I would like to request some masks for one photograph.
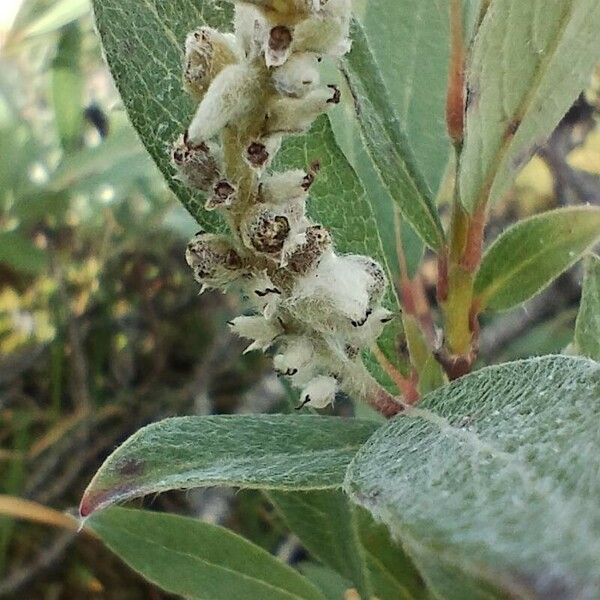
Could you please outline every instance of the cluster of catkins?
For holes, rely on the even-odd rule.
[[[238,288],[251,304],[255,314],[238,317],[229,323],[234,332],[253,341],[247,350],[274,348],[274,368],[302,390],[302,404],[322,408],[333,402],[338,389],[350,393],[366,393],[368,375],[360,359],[361,350],[373,343],[393,315],[380,304],[387,284],[381,265],[364,255],[336,255],[328,230],[308,219],[305,206],[310,188],[319,170],[316,162],[306,169],[271,173],[270,166],[285,135],[307,132],[315,118],[339,102],[341,94],[335,85],[321,85],[318,66],[325,54],[336,58],[349,51],[350,0],[247,0],[235,4],[235,33],[230,35],[205,26],[188,35],[185,45],[184,83],[187,90],[200,103],[188,129],[175,143],[171,155],[179,177],[189,187],[207,194],[206,209],[219,211],[230,229],[227,234],[199,232],[188,245],[186,259],[203,289],[216,288],[223,290]]]

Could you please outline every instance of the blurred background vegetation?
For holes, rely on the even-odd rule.
[[[236,298],[211,293],[200,297],[183,258],[184,245],[198,227],[170,193],[127,120],[102,59],[87,0],[2,0],[0,7],[0,492],[61,510],[73,510],[93,472],[112,449],[142,425],[170,415],[274,411],[289,406],[285,390],[260,355],[240,356],[243,345],[229,335],[225,322],[239,311]],[[136,576],[91,538],[0,515],[0,596],[20,598],[163,598],[162,594]],[[524,170],[511,194],[495,210],[490,230],[491,237],[515,219],[557,205],[600,202],[600,129],[597,124],[600,71],[560,124],[550,141]],[[524,307],[486,322],[481,342],[482,364],[559,351],[571,341],[579,293],[580,272],[576,269]],[[151,508],[195,516],[226,525],[288,561],[305,560],[307,556],[259,493],[215,489],[183,494],[171,493],[143,502]],[[433,292],[435,265],[426,262],[423,276]]]

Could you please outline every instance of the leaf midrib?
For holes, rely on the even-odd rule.
[[[506,271],[504,276],[495,278],[491,284],[485,287],[482,291],[477,294],[477,299],[480,301],[482,310],[487,305],[489,300],[494,297],[495,293],[500,289],[504,288],[507,281],[510,281],[514,276],[528,267],[551,249],[556,249],[566,243],[564,240],[559,243],[551,244],[549,248],[540,248],[537,252],[530,254],[528,258],[518,263],[513,269]],[[575,210],[566,208],[562,214],[572,214],[576,215],[582,210],[588,212],[592,215],[596,214],[600,215],[600,210],[593,207],[582,207]],[[577,262],[581,258],[577,254],[572,261],[568,262],[565,270]],[[543,214],[537,217],[541,222],[544,216]],[[595,240],[588,245],[588,247],[595,245]],[[474,286],[477,288],[477,278]],[[489,251],[493,250],[493,246],[491,246]],[[596,239],[600,236],[600,231]],[[486,257],[484,255],[484,262]]]
[[[194,561],[212,568],[220,570],[232,575],[255,582],[262,586],[275,590],[296,600],[305,600],[306,596],[299,596],[294,593],[276,586],[276,585],[246,574],[225,566],[219,565],[199,556],[170,547],[132,531],[121,523],[121,529],[131,537],[153,546],[158,546],[168,553],[174,554],[189,558]],[[151,575],[144,575],[152,579]],[[161,584],[154,579],[154,583]],[[283,563],[279,566],[285,567]],[[294,573],[292,569],[289,570]]]
[[[568,8],[561,19],[557,33],[543,59],[538,63],[531,85],[514,112],[513,120],[520,124],[536,98],[549,66],[554,59],[558,48],[562,40],[563,35],[572,15],[573,5],[571,1]],[[489,200],[489,196],[498,172],[512,145],[515,136],[504,136],[500,145],[492,161],[473,205],[474,210]]]

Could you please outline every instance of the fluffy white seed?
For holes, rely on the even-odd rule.
[[[260,103],[262,84],[260,73],[246,62],[239,64],[231,65],[222,70],[212,82],[197,110],[188,130],[188,136],[191,144],[198,144],[213,137],[231,122],[238,122],[254,112],[260,110]]]
[[[226,66],[238,62],[239,58],[235,37],[230,34],[224,34],[209,27],[203,27],[187,35],[185,46],[184,73],[184,84],[188,92],[197,100],[201,100],[212,81]]]
[[[315,360],[315,350],[313,345],[305,336],[291,336],[288,337],[283,351],[275,356],[273,360],[275,370],[280,374],[289,377],[294,385],[297,387],[305,386],[314,376]]]
[[[319,72],[317,68],[318,59],[315,54],[307,53],[297,53],[289,57],[285,64],[273,71],[272,80],[276,90],[282,95],[294,97],[303,97],[312,90],[319,84]]]
[[[326,54],[336,57],[341,56],[349,51],[350,47],[349,35],[351,11],[350,0],[328,0],[321,11],[317,14],[304,20],[295,27],[293,46],[293,52],[312,52]]]
[[[334,332],[348,324],[360,324],[366,321],[370,307],[369,302],[370,275],[363,269],[357,267],[355,261],[339,256],[330,251],[323,254],[316,268],[297,280],[292,293],[291,305],[293,310],[298,313],[299,318],[307,319],[318,329],[324,332]]]
[[[226,236],[200,232],[189,242],[186,251],[186,261],[193,271],[195,279],[203,285],[203,289],[208,288],[224,288],[243,275],[243,262]]]
[[[277,320],[273,321],[268,320],[262,316],[239,316],[229,323],[231,330],[241,337],[254,341],[245,349],[244,354],[254,350],[265,350],[269,348],[277,336],[284,332]]]
[[[338,385],[335,378],[321,375],[314,378],[302,391],[300,408],[308,404],[313,408],[322,409],[326,407],[334,402]]]
[[[306,199],[310,187],[314,181],[314,171],[310,170],[307,172],[299,169],[274,174],[264,178],[260,184],[259,201],[266,203],[277,205],[283,205],[294,199]]]
[[[184,136],[180,136],[173,146],[171,153],[171,160],[177,171],[176,177],[191,188],[203,191],[208,191],[220,177],[222,166],[221,148],[212,142],[205,142],[193,147]]]
[[[316,118],[340,101],[340,91],[334,84],[329,86],[315,89],[302,98],[278,97],[269,106],[266,128],[269,133],[301,133],[308,130]]]

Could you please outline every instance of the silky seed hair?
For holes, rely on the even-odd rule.
[[[220,212],[228,226],[228,234],[198,233],[188,245],[185,257],[202,289],[238,290],[249,302],[254,314],[234,318],[228,325],[235,333],[249,341],[246,351],[273,349],[275,370],[301,390],[301,407],[326,408],[340,391],[361,397],[375,385],[360,359],[361,351],[373,344],[393,315],[380,305],[387,283],[382,267],[370,257],[337,255],[328,229],[308,218],[305,211],[310,189],[319,173],[318,161],[301,170],[273,172],[269,170],[285,136],[307,132],[316,118],[340,103],[340,91],[334,84],[320,82],[318,64],[324,56],[339,57],[349,50],[350,0],[247,0],[235,3],[235,34],[225,34],[207,26],[196,29],[186,37],[182,85],[199,104],[187,130],[174,142],[171,155],[178,179],[206,196],[205,209]]]

